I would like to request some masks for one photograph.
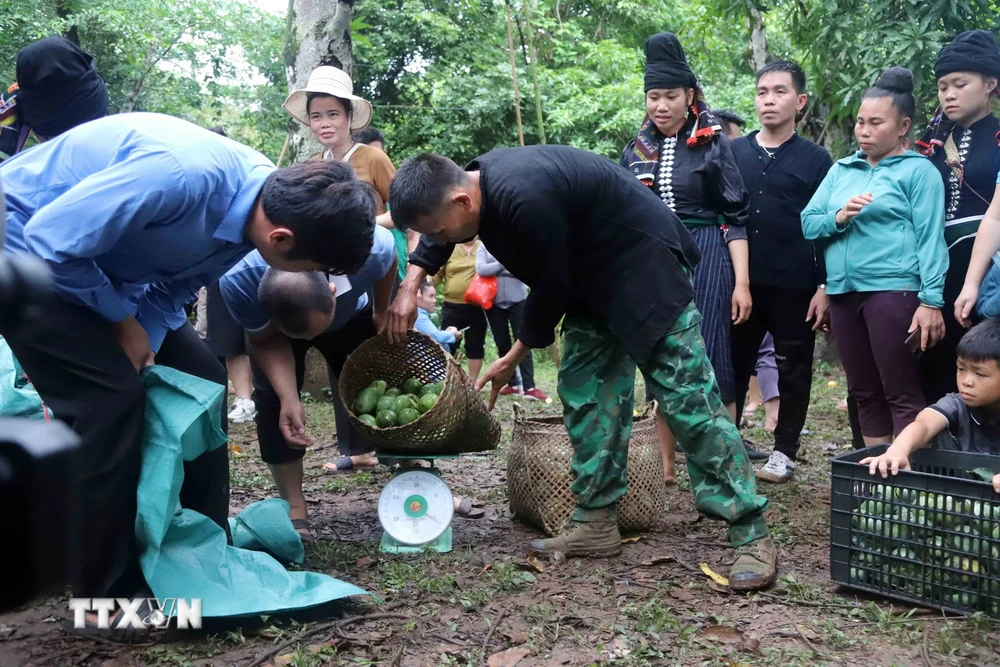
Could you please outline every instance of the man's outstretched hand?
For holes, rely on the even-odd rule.
[[[523,359],[531,353],[531,349],[517,340],[507,355],[492,363],[485,373],[480,376],[475,387],[479,392],[488,382],[492,382],[488,405],[489,410],[493,409],[499,393],[508,382]]]

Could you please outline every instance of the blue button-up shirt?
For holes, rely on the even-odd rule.
[[[62,297],[91,309],[110,322],[118,322],[133,314],[149,335],[152,350],[157,351],[167,331],[179,328],[185,321],[183,309],[201,286],[214,282],[253,248],[243,232],[266,177],[275,169],[268,159],[254,150],[182,120],[161,114],[138,113],[116,115],[89,122],[12,158],[0,165],[7,211],[7,252],[36,255],[48,263]]]
[[[346,276],[351,288],[343,293],[338,291],[333,322],[326,332],[338,331],[369,304],[368,291],[391,270],[397,255],[393,235],[388,229],[376,225],[370,258],[358,273]],[[257,250],[249,254],[223,276],[220,281],[220,291],[226,306],[237,323],[250,332],[260,331],[269,324],[269,319],[260,305],[258,293],[260,283],[268,266]]]

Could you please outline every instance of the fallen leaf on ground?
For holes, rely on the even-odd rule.
[[[702,637],[712,640],[728,644],[742,644],[744,641],[744,635],[742,631],[732,626],[720,625],[711,625],[704,628],[700,633]]]
[[[798,624],[797,623],[794,627],[802,636],[806,637],[809,641],[814,641],[819,639],[819,635],[805,626]]]
[[[490,655],[487,662],[488,667],[512,667],[517,664],[525,657],[531,653],[529,649],[522,647],[513,647]]]
[[[373,557],[359,557],[356,561],[356,567],[359,569],[365,569],[369,567],[375,563],[377,559]]]
[[[541,562],[535,557],[529,556],[526,560],[527,564],[533,569],[539,573],[544,573],[545,569]]]
[[[722,586],[728,587],[730,582],[726,577],[718,574],[711,569],[708,564],[703,562],[699,566],[702,572],[712,579],[713,581]]]
[[[731,593],[731,589],[725,586],[719,584],[714,580],[710,580],[706,583],[711,590],[721,593]]]
[[[621,542],[622,544],[638,542],[641,538],[641,536],[630,536],[632,537],[621,538]]]
[[[685,588],[676,587],[669,589],[668,594],[673,598],[682,601],[690,601],[694,599],[695,595]]]
[[[527,632],[522,629],[510,629],[512,630],[502,631],[502,634],[513,644],[523,644],[527,642],[529,638]]]

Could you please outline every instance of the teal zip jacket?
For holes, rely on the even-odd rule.
[[[900,291],[917,291],[920,303],[937,308],[943,308],[943,286],[949,263],[944,236],[945,207],[943,182],[937,170],[929,160],[911,151],[885,158],[872,168],[860,151],[835,163],[801,215],[804,235],[807,240],[824,240],[827,275],[827,294],[834,295],[852,292]],[[841,230],[835,222],[836,213],[855,195],[871,193],[873,200]]]

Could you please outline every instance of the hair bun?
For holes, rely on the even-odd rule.
[[[912,93],[914,89],[914,78],[912,73],[908,68],[897,66],[889,69],[882,73],[876,81],[875,86],[882,89],[897,93]]]

